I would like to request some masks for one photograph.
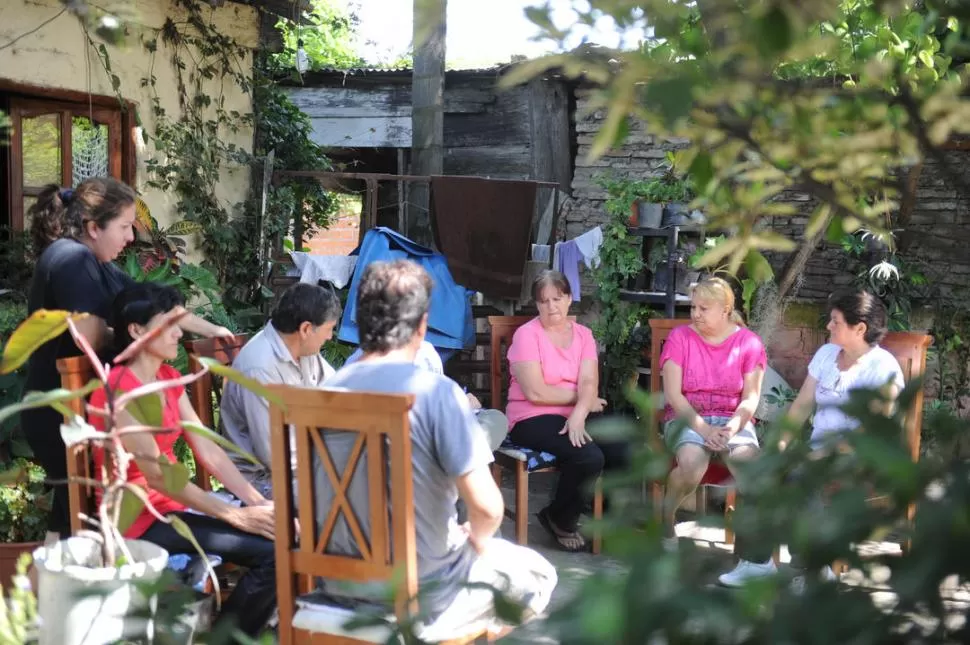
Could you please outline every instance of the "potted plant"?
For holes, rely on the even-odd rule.
[[[31,552],[43,544],[47,528],[48,514],[53,494],[44,484],[45,473],[42,468],[22,458],[18,458],[0,468],[0,473],[12,472],[5,485],[0,486],[0,585],[7,587],[16,571],[17,562],[22,554]]]
[[[95,530],[35,549],[33,558],[38,571],[38,598],[40,621],[39,645],[100,645],[128,639],[144,639],[149,633],[157,596],[143,593],[159,580],[168,559],[167,551],[148,541],[124,539],[123,534],[145,506],[154,511],[143,488],[127,482],[128,465],[134,456],[125,450],[121,440],[123,434],[171,430],[162,426],[162,405],[159,393],[171,387],[188,384],[210,371],[235,381],[267,398],[273,398],[263,387],[233,370],[208,359],[201,360],[206,369],[176,380],[150,383],[128,392],[116,391],[107,380],[107,370],[73,322],[87,315],[61,311],[38,310],[18,327],[4,347],[0,373],[9,373],[23,364],[38,347],[68,330],[91,363],[97,377],[81,389],[28,393],[20,402],[0,409],[0,422],[25,409],[48,406],[72,416],[66,402],[85,397],[97,388],[105,388],[107,402],[103,409],[89,411],[105,418],[104,432],[98,431],[78,415],[60,428],[66,446],[82,443],[104,450],[106,465],[98,480],[84,482],[100,490],[96,518],[84,518]],[[114,360],[121,364],[186,314],[181,311],[169,314],[160,325],[131,345]],[[168,489],[176,493],[189,482],[190,473],[183,464],[159,459]],[[182,429],[204,436],[251,459],[255,459],[206,427],[182,422]],[[176,516],[161,516],[155,511],[158,521],[165,521],[194,543],[189,527]],[[134,427],[120,426],[117,415],[124,409],[141,425]],[[0,484],[23,479],[23,473],[13,468],[0,479]],[[213,570],[206,560],[210,575],[219,589]]]
[[[633,187],[633,196],[630,215],[630,225],[645,228],[660,228],[662,220],[664,203],[667,199],[667,191],[666,186],[662,178],[656,178],[643,182],[634,182]]]

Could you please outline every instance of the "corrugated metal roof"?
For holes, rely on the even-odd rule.
[[[348,75],[367,74],[410,74],[413,70],[409,67],[358,67],[348,69],[328,68],[324,68],[307,73],[310,74],[317,73],[328,74],[344,74]],[[500,71],[509,65],[504,64],[498,64],[490,67],[472,68],[446,69],[446,73],[483,73]]]

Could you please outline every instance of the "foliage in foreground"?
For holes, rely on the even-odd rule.
[[[639,497],[643,478],[663,478],[670,462],[668,453],[647,451],[639,456],[631,473],[613,478],[606,538],[606,551],[624,566],[622,573],[597,573],[583,580],[574,596],[550,617],[548,627],[564,644],[639,643],[853,643],[860,644],[968,642],[970,629],[961,618],[967,610],[949,606],[941,589],[946,582],[970,580],[970,562],[964,547],[970,537],[970,465],[942,449],[940,458],[913,462],[901,441],[904,416],[922,383],[911,383],[901,395],[899,410],[889,419],[871,411],[873,404],[883,400],[877,392],[856,393],[845,409],[862,420],[865,431],[846,436],[842,448],[813,461],[804,442],[795,442],[782,453],[775,446],[782,426],[770,430],[765,454],[742,471],[740,505],[734,517],[735,526],[748,525],[763,545],[786,544],[800,554],[809,573],[840,559],[867,573],[869,584],[862,586],[821,582],[810,574],[801,596],[790,590],[785,567],[777,577],[734,591],[711,584],[724,567],[724,558],[715,558],[683,539],[676,554],[662,549],[660,528]],[[877,555],[863,559],[852,546],[874,539],[900,543],[911,536],[913,548],[904,555]],[[933,430],[946,447],[969,429],[968,423],[943,415],[934,415]],[[871,595],[874,585],[895,602],[877,607]],[[912,502],[920,504],[914,530],[910,530],[905,515]],[[651,408],[646,393],[633,396],[644,419]],[[643,432],[643,428],[600,427],[600,432]],[[823,493],[828,498],[823,508],[813,503]],[[798,483],[787,479],[797,469]],[[877,494],[881,504],[866,502]]]

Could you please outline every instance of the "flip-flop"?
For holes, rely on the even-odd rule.
[[[563,550],[569,552],[580,552],[584,550],[586,546],[584,538],[577,532],[566,533],[554,525],[548,515],[548,509],[544,508],[537,515],[541,525],[545,528],[556,541],[559,547]],[[568,540],[579,544],[572,548],[563,540]]]

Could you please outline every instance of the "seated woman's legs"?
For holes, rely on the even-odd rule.
[[[557,460],[556,465],[561,473],[554,499],[546,509],[549,519],[564,532],[575,532],[587,493],[596,477],[602,472],[605,461],[603,451],[593,441],[579,447],[572,445],[566,434],[560,434],[566,423],[566,418],[559,415],[543,415],[519,421],[512,429],[510,435],[513,442],[524,447],[547,452],[554,455]]]
[[[755,536],[750,536],[746,526],[738,524],[735,528],[736,538],[734,551],[739,559],[757,563],[765,563],[771,558],[772,550],[770,545],[759,543]],[[761,453],[760,448],[752,445],[743,445],[732,448],[725,462],[735,482],[739,481],[737,473],[740,464],[757,459]],[[744,503],[746,491],[739,486],[737,491],[739,503]]]
[[[666,493],[664,501],[664,523],[668,531],[673,531],[676,511],[687,497],[694,492],[701,481],[710,463],[711,453],[707,448],[696,443],[684,442],[675,448],[676,465],[668,476],[666,484]]]
[[[241,531],[225,522],[208,516],[189,513],[176,513],[190,528],[196,540],[205,552],[221,556],[226,561],[248,569],[223,605],[219,620],[233,616],[239,629],[250,636],[256,636],[264,629],[276,606],[275,550],[273,542],[263,537]],[[156,521],[143,535],[141,539],[152,542],[165,549],[171,554],[182,553],[193,554],[197,552],[194,546],[166,523]]]

